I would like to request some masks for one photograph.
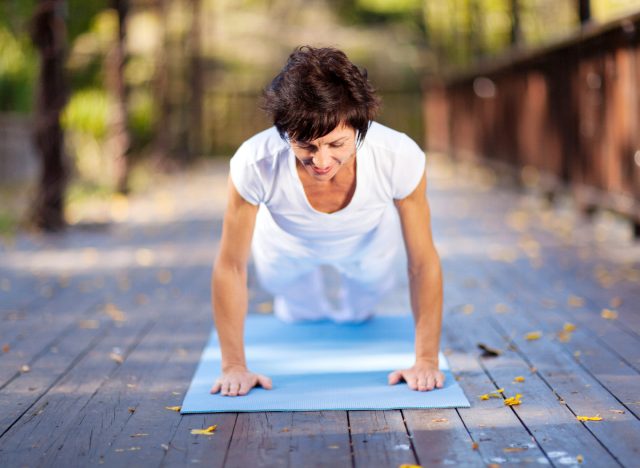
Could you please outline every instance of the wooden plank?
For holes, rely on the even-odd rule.
[[[73,296],[65,296],[63,301],[52,304],[60,313],[56,315],[45,311],[34,313],[29,312],[30,319],[18,324],[12,323],[6,327],[10,330],[3,334],[7,339],[4,343],[9,346],[9,351],[0,355],[0,389],[19,375],[19,369],[24,365],[34,366],[38,359],[47,353],[50,348],[54,347],[73,330],[77,329],[79,320],[83,317],[95,320],[95,309],[97,302],[95,297],[74,300]]]
[[[446,465],[467,467],[468,466],[477,466],[482,463],[482,457],[480,453],[472,448],[473,440],[465,427],[458,410],[454,409],[430,409],[426,410],[402,410],[419,464],[423,466],[441,466]],[[476,403],[470,400],[472,405]]]
[[[43,463],[47,458],[46,454],[50,454],[65,447],[55,443],[77,423],[76,416],[88,416],[83,411],[87,403],[98,389],[102,386],[117,369],[120,364],[109,357],[115,348],[120,348],[124,360],[148,331],[151,323],[146,319],[128,321],[114,333],[109,334],[102,340],[86,355],[19,420],[0,439],[0,458],[9,466],[20,466]]]
[[[225,466],[239,466],[234,459],[227,460],[227,452],[235,427],[238,413],[218,413],[216,414],[190,414],[179,417],[177,427],[171,437],[166,453],[159,466],[165,467],[188,466],[186,465],[206,463],[206,466],[213,468],[221,468]],[[218,425],[213,435],[190,435],[190,429],[203,429],[214,425]],[[256,466],[253,462],[251,466]]]
[[[400,411],[349,411],[348,414],[354,462],[354,467],[381,467],[398,466],[402,464],[418,464],[412,448],[412,442],[407,431]]]
[[[347,411],[323,411],[317,412],[265,413],[239,413],[226,458],[225,466],[232,467],[260,466],[265,467],[298,466],[323,467],[350,466],[352,462],[348,426]]]
[[[524,339],[525,334],[536,329],[523,309],[518,310],[518,302],[505,300],[506,293],[498,289],[486,288],[477,297],[478,302],[482,298],[493,303],[504,302],[516,308],[517,312],[510,314],[508,320],[499,321],[490,315],[485,316],[490,324],[498,330],[532,366],[536,367],[539,375],[567,405],[575,415],[592,415],[599,414],[603,417],[603,421],[583,423],[622,465],[632,465],[637,458],[640,451],[640,422],[591,375],[587,372],[555,341],[547,338],[531,341]],[[476,269],[479,262],[468,259],[466,269]]]
[[[491,326],[487,326],[487,317],[482,313],[467,315],[462,312],[454,312],[447,316],[449,327],[458,331],[462,340],[468,340],[466,345],[469,353],[478,355],[479,350],[473,351],[475,345],[474,341],[488,344],[503,351],[500,357],[481,359],[480,364],[498,388],[505,388],[504,397],[513,397],[519,392],[522,396],[522,403],[511,408],[532,437],[532,442],[525,445],[507,443],[503,447],[505,461],[514,461],[513,456],[518,457],[518,461],[538,461],[539,457],[532,457],[529,452],[533,444],[537,445],[549,458],[552,463],[557,463],[556,458],[563,457],[564,462],[577,463],[577,457],[581,456],[587,461],[598,465],[615,466],[616,461],[591,433],[577,419],[567,406],[560,403],[554,392],[538,374],[515,352],[506,347],[505,338],[496,332]],[[483,405],[488,403],[473,396],[473,404]],[[521,383],[513,381],[516,376],[523,376],[526,381]]]
[[[17,372],[16,377],[4,385],[0,391],[0,435],[4,434],[7,430],[45,394],[74,366],[76,362],[89,352],[108,332],[112,324],[102,323],[98,329],[80,329],[76,327],[69,327],[64,336],[47,350],[49,351],[31,364],[28,372]]]
[[[177,362],[169,363],[172,356],[183,353],[182,348],[194,333],[193,324],[180,318],[176,317],[160,320],[127,357],[121,366],[96,391],[70,423],[68,431],[52,438],[56,449],[50,453],[45,453],[49,462],[59,466],[65,466],[75,463],[90,465],[111,460],[114,466],[156,457],[158,465],[164,453],[162,443],[167,444],[171,433],[177,424],[179,418],[164,407],[179,405],[178,395],[172,395],[173,388],[182,388],[184,382],[174,381]],[[149,416],[148,425],[129,425],[138,411],[149,414],[138,416],[135,421],[145,420],[145,416]],[[170,424],[156,427],[153,422],[159,419]],[[184,375],[184,381],[189,382],[189,377]]]
[[[548,459],[532,437],[529,432],[510,407],[504,405],[502,399],[492,398],[479,404],[478,395],[489,393],[499,388],[478,362],[474,350],[475,345],[468,344],[474,332],[467,329],[458,334],[457,328],[448,326],[448,315],[446,315],[443,330],[443,343],[447,350],[447,358],[451,367],[455,371],[457,379],[471,403],[471,408],[461,408],[457,410],[473,442],[478,443],[477,450],[485,464],[496,463],[501,464],[506,462],[511,463],[521,462],[520,454],[506,456],[504,449],[510,447],[526,448],[526,458],[536,460]],[[467,463],[473,463],[474,451],[470,443],[459,447],[459,456]]]
[[[640,418],[640,374],[637,367],[640,362],[639,346],[626,334],[622,334],[610,322],[599,317],[585,317],[585,311],[574,311],[565,307],[558,307],[544,312],[530,315],[531,319],[535,326],[549,336],[557,336],[566,322],[578,324],[578,328],[567,336],[561,346],[571,355],[577,358],[578,363],[601,383],[613,395],[624,404],[627,409]],[[502,267],[508,271],[499,275],[486,270],[487,277],[493,277],[495,286],[499,286],[504,290],[511,289],[516,285],[521,292],[514,301],[521,304],[520,308],[531,309],[535,307],[540,294],[532,291],[531,287],[537,284],[533,274],[525,276],[516,268]],[[536,291],[542,290],[542,285],[538,284]],[[508,277],[508,285],[503,281]],[[602,326],[600,334],[596,331]],[[594,325],[593,320],[599,322]]]

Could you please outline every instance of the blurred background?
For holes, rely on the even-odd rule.
[[[150,186],[159,175],[180,171],[211,159],[228,158],[243,140],[270,125],[258,108],[261,90],[279,70],[294,47],[304,44],[342,48],[357,65],[364,67],[384,100],[380,121],[407,133],[430,151],[465,159],[501,164],[526,183],[572,184],[587,210],[597,204],[616,209],[637,220],[640,195],[640,119],[638,35],[640,0],[71,0],[1,0],[0,5],[0,231],[6,235],[27,227],[56,231],[69,224],[102,222],[125,209],[128,195]]]

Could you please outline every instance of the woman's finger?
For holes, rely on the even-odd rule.
[[[417,379],[415,376],[411,375],[403,374],[404,379],[407,383],[410,389],[415,390],[419,389],[418,388],[418,384]]]
[[[389,385],[394,385],[401,381],[402,375],[401,371],[392,371],[388,376],[388,381]]]
[[[435,378],[433,374],[429,374],[427,377],[426,382],[426,388],[427,390],[431,390],[434,388],[435,384]]]
[[[219,380],[217,380],[212,387],[210,391],[211,394],[214,394],[219,392],[221,388],[222,384]]]
[[[270,378],[263,375],[257,375],[257,381],[260,386],[266,389],[272,389],[272,381]]]
[[[249,392],[252,387],[251,383],[248,379],[244,379],[240,384],[239,390],[238,391],[238,395],[245,395]]]
[[[427,381],[426,377],[422,376],[421,376],[417,378],[417,389],[420,391],[426,391],[427,389]]]
[[[236,381],[237,382],[232,382],[229,387],[229,390],[228,395],[231,396],[237,396],[240,387],[240,383]]]

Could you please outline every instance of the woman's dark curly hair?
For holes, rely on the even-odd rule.
[[[349,61],[345,53],[335,48],[316,48],[308,46],[303,46],[293,50],[285,66],[264,91],[262,109],[270,116],[280,135],[284,139],[288,137],[301,141],[310,141],[327,134],[343,122],[356,130],[359,143],[363,141],[370,125],[378,110],[380,102],[372,85],[368,82],[366,69],[361,70]]]

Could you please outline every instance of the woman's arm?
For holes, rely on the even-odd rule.
[[[212,294],[213,316],[219,339],[222,356],[222,375],[215,383],[211,390],[212,394],[220,391],[222,395],[236,396],[248,393],[251,388],[259,384],[266,388],[271,388],[271,381],[266,377],[251,373],[247,368],[244,350],[244,322],[248,306],[247,266],[258,207],[249,203],[240,196],[229,177],[228,186],[228,203],[224,218],[221,241],[218,254],[214,265],[212,279]]]
[[[416,361],[412,368],[394,372],[389,375],[390,383],[394,384],[404,377],[410,388],[422,391],[444,386],[444,375],[438,370],[438,358],[442,321],[442,309],[443,299],[442,276],[440,260],[432,239],[429,207],[426,195],[426,174],[422,178],[417,187],[408,197],[395,201],[400,217],[407,255],[411,303],[416,329],[415,347]]]

